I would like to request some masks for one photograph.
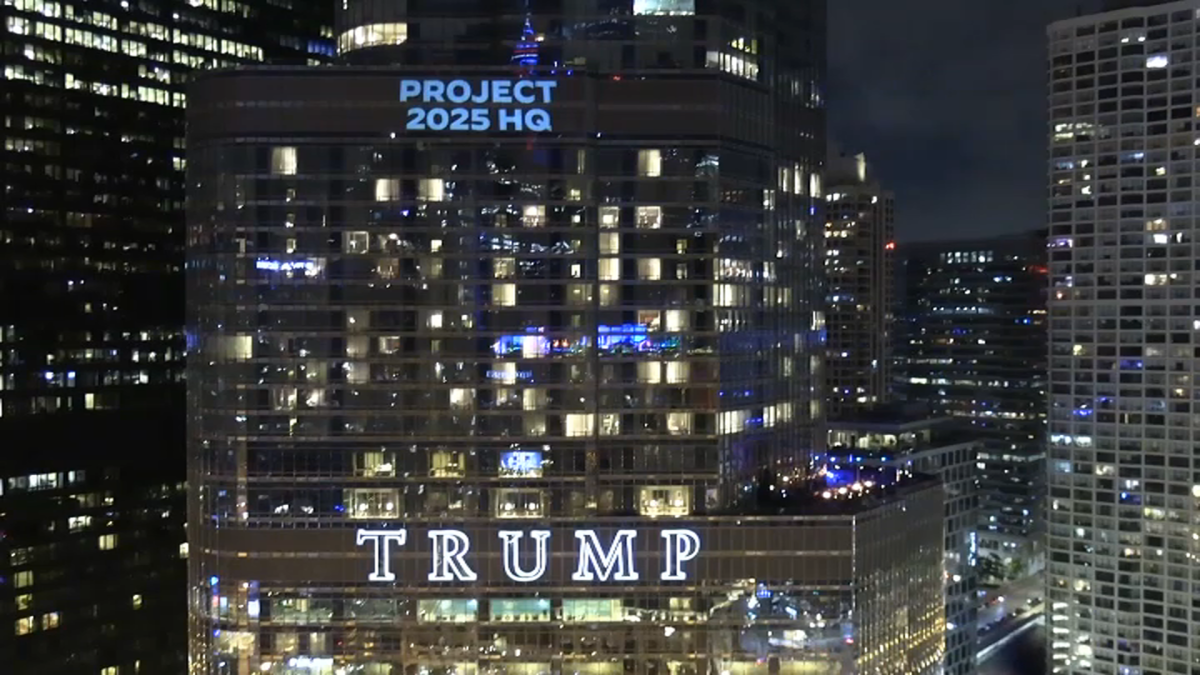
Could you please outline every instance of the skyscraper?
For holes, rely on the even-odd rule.
[[[194,70],[275,61],[303,64],[332,57],[331,25],[311,3],[258,0],[8,0],[0,6],[3,71],[0,87],[4,108],[4,190],[0,195],[0,537],[0,670],[18,675],[57,673],[180,673],[185,666],[184,456],[182,361],[183,356],[184,130],[185,84]]]
[[[1196,330],[1200,323],[1195,302],[1195,163],[1197,147],[1194,38],[1200,25],[1200,2],[1190,1],[1127,9],[1057,22],[1049,26],[1049,159],[1051,397],[1048,456],[1048,575],[1054,673],[1184,672],[1194,668],[1200,652],[1193,613],[1200,483],[1195,472]]]
[[[1019,576],[1041,567],[1044,473],[1047,388],[1046,295],[1047,291],[1046,234],[1043,230],[1008,237],[901,245],[897,309],[897,389],[905,401],[923,402],[939,415],[955,418],[961,428],[972,431],[983,443],[979,456],[979,557],[995,556],[1009,575]]]
[[[5,216],[0,229],[0,351],[0,417],[78,410],[128,410],[158,406],[181,379],[183,350],[183,257],[184,85],[195,70],[265,62],[311,63],[329,59],[333,41],[322,39],[322,14],[263,0],[149,0],[89,2],[13,0],[0,6],[3,18],[5,191],[0,197]]]
[[[894,196],[882,188],[871,173],[865,156],[832,154],[828,169],[825,270],[827,279],[828,333],[827,387],[830,415],[834,417],[868,410],[888,400],[891,384],[894,277]]]
[[[192,663],[194,673],[289,671],[389,673],[748,673],[760,668],[839,673],[844,666],[934,673],[942,656],[940,486],[918,476],[892,475],[852,486],[809,477],[808,459],[824,449],[819,398],[823,324],[819,281],[824,6],[819,2],[531,2],[481,0],[431,3],[344,2],[336,37],[345,61],[372,67],[261,69],[206,77],[191,90],[189,159],[189,327],[199,356],[189,363]],[[892,529],[908,520],[926,527],[909,538]]]

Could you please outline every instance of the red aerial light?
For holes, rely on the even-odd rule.
[[[896,248],[896,244],[893,240],[893,242],[889,242],[885,245],[885,249],[888,250],[895,250]]]

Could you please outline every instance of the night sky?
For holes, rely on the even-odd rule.
[[[830,42],[829,132],[849,152],[866,152],[884,186],[895,192],[899,241],[962,238],[1019,232],[1043,226],[1045,206],[1045,124],[1046,92],[1045,29],[1051,21],[1074,16],[1076,6],[1092,12],[1099,3],[1095,0],[829,0]]]

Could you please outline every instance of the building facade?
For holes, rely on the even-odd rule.
[[[800,480],[824,443],[819,388],[824,345],[820,274],[823,137],[823,5],[818,2],[504,2],[344,3],[336,39],[350,68],[261,69],[206,78],[192,89],[189,113],[189,327],[200,356],[189,367],[193,673],[359,668],[364,672],[691,672],[752,669],[766,663],[835,665],[871,657],[808,607],[793,607],[788,639],[746,640],[706,622],[756,587],[809,577],[788,563],[737,566],[732,552],[770,542],[729,539],[738,514],[753,514],[765,474]],[[921,672],[941,654],[931,647],[893,672]],[[769,527],[790,529],[798,516],[782,514]],[[858,638],[887,648],[863,627]]]
[[[843,475],[840,480],[851,480],[861,471],[880,466],[937,476],[943,485],[944,497],[942,530],[944,538],[943,581],[945,587],[946,651],[943,673],[947,675],[973,675],[976,671],[978,599],[978,567],[979,549],[977,538],[978,507],[981,497],[976,477],[975,458],[980,451],[978,436],[955,426],[951,420],[907,411],[896,406],[880,406],[875,409],[830,421],[826,469]]]
[[[891,389],[894,287],[894,196],[882,188],[871,173],[865,155],[848,156],[832,154],[829,161],[826,196],[825,257],[828,338],[827,361],[827,397],[830,413],[833,417],[868,410],[888,400]]]
[[[1046,296],[1047,292],[1046,231],[1036,231],[1021,235],[988,239],[905,245],[900,248],[896,387],[906,401],[925,403],[938,415],[951,417],[983,442],[979,456],[980,507],[979,544],[981,558],[993,557],[1008,577],[1018,577],[1040,569],[1043,563],[1042,536],[1047,385]]]
[[[186,671],[186,573],[184,457],[172,452],[183,433],[182,415],[128,420],[123,412],[96,412],[65,425],[53,416],[28,416],[9,421],[7,429],[37,440],[37,451],[6,457],[0,477],[0,643],[0,662],[11,675],[118,675],[130,673],[177,673]],[[132,445],[124,432],[136,424],[140,443]]]
[[[1054,673],[1075,674],[1183,672],[1196,668],[1200,645],[1193,609],[1200,485],[1195,472],[1196,331],[1200,318],[1195,301],[1195,157],[1197,147],[1194,40],[1200,25],[1200,2],[1188,1],[1125,9],[1057,22],[1048,27],[1050,247],[1050,391],[1047,559]]]
[[[179,388],[183,369],[184,120],[185,86],[193,71],[267,62],[308,63],[332,58],[331,23],[316,4],[249,0],[156,0],[126,1],[14,0],[0,5],[4,110],[4,190],[0,197],[0,354],[0,418],[55,412],[156,407],[169,389]]]

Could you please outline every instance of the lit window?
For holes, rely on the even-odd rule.
[[[521,488],[503,488],[496,491],[495,516],[501,518],[535,518],[544,515],[546,495],[544,490]]]
[[[337,41],[339,54],[354,50],[378,46],[397,45],[403,44],[407,38],[407,23],[378,23],[355,27],[339,35]]]
[[[343,233],[344,241],[344,252],[355,254],[364,254],[368,252],[369,248],[369,234],[365,231],[353,231]]]
[[[441,450],[433,452],[431,456],[430,473],[430,477],[460,477],[464,475],[464,458],[463,453]]]
[[[179,559],[187,559],[189,555],[189,546],[188,542],[184,542],[179,545]]]
[[[636,208],[636,227],[642,229],[657,229],[661,227],[662,223],[662,207],[658,206],[641,206]]]
[[[383,178],[375,180],[375,200],[378,202],[385,202],[396,201],[400,199],[400,183],[399,179]]]
[[[683,384],[689,382],[690,372],[690,363],[681,361],[668,361],[666,364],[666,382],[672,384]]]
[[[493,284],[492,295],[492,301],[493,305],[505,307],[512,307],[517,305],[517,288],[516,284],[510,283]]]
[[[516,277],[516,260],[513,258],[497,258],[493,260],[493,277],[496,279],[509,279]]]
[[[271,156],[271,173],[275,175],[296,175],[298,166],[298,155],[296,147],[288,146],[272,147]]]
[[[1149,69],[1160,69],[1168,67],[1170,63],[1170,59],[1168,55],[1164,54],[1154,54],[1146,57],[1145,63],[1145,67]]]
[[[637,363],[637,378],[639,383],[650,384],[657,384],[661,382],[662,363],[657,361],[642,361]]]
[[[638,278],[641,280],[661,280],[661,258],[640,258],[637,260]]]
[[[642,515],[651,516],[687,516],[690,512],[690,491],[684,486],[647,486],[639,488],[639,511]]]
[[[445,201],[445,194],[444,181],[439,178],[427,178],[421,179],[418,183],[418,201],[433,202]]]
[[[638,158],[638,176],[645,177],[658,177],[662,175],[662,160],[661,151],[657,149],[644,149],[639,151]]]
[[[544,227],[546,223],[545,209],[545,205],[525,205],[522,210],[522,226],[531,228]]]
[[[29,634],[36,631],[36,622],[34,617],[30,616],[31,617],[22,617],[16,620],[14,631],[16,635],[20,636]]]
[[[669,435],[687,435],[692,433],[693,429],[693,415],[689,412],[671,412],[667,414],[667,431]]]
[[[19,571],[14,574],[13,581],[14,588],[25,588],[34,584],[34,575],[33,571],[25,570],[27,571]]]
[[[423,599],[418,601],[417,610],[417,620],[422,623],[431,622],[447,622],[460,623],[476,621],[478,609],[478,601],[473,599]]]
[[[633,7],[633,14],[638,15],[695,15],[695,0],[634,0]]]
[[[41,629],[46,630],[57,629],[60,625],[60,612],[52,612],[41,615]]]
[[[32,605],[33,599],[32,594],[23,594],[15,596],[14,600],[16,609],[20,611],[28,611]]]
[[[101,550],[112,550],[116,548],[118,539],[117,535],[113,534],[108,534],[102,535],[98,538],[98,548]]]
[[[600,435],[618,435],[621,431],[621,415],[613,413],[600,414]]]
[[[621,276],[620,270],[621,262],[619,258],[601,258],[599,262],[599,279],[603,281],[613,281],[620,280]]]
[[[131,600],[131,605],[134,610],[142,609],[143,604],[143,596],[140,594],[133,594]]]
[[[427,319],[427,327],[431,329],[441,329],[443,326],[443,312],[439,310],[434,310],[429,312]]]
[[[398,506],[399,498],[398,490],[394,489],[362,488],[362,489],[346,489],[343,494],[347,514],[351,518],[394,518],[399,516]]]
[[[620,249],[621,235],[612,231],[611,233],[601,233],[599,243],[600,255],[615,255],[620,253]]]
[[[391,452],[361,452],[356,455],[357,475],[364,476],[395,476],[395,463]]]
[[[605,229],[618,227],[620,219],[620,211],[619,207],[613,206],[605,206],[599,208],[600,227]]]
[[[565,416],[565,436],[572,437],[589,436],[593,434],[594,428],[594,415],[585,413],[570,413]]]

